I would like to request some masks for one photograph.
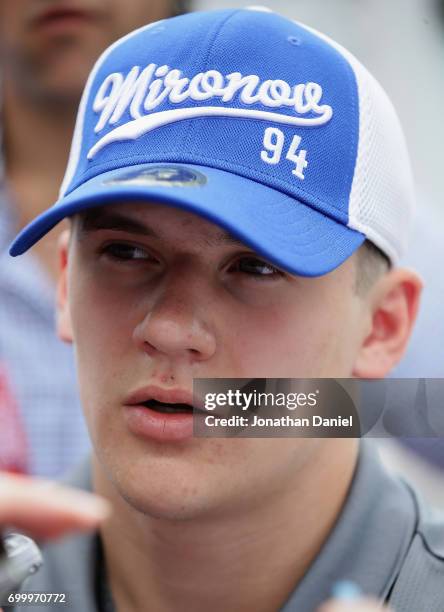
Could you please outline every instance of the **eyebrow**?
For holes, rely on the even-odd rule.
[[[79,216],[79,227],[82,233],[87,233],[106,229],[111,230],[134,233],[159,238],[152,228],[130,217],[116,213],[111,213],[99,211],[89,211]]]
[[[154,238],[161,240],[164,238],[148,225],[125,215],[114,212],[96,210],[85,212],[79,216],[79,228],[81,233],[87,233],[102,230],[111,230],[131,233]],[[245,243],[228,232],[222,230],[209,237],[205,236],[202,240],[209,246],[232,245],[246,247]]]

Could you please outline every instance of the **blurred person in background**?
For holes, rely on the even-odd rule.
[[[56,199],[66,162],[79,100],[88,73],[100,53],[112,42],[134,28],[181,12],[188,8],[186,0],[110,0],[17,0],[0,3],[0,48],[1,104],[0,127],[2,138],[0,157],[0,354],[2,358],[2,380],[8,380],[8,401],[0,403],[0,447],[10,446],[12,440],[21,440],[19,470],[47,476],[60,475],[83,454],[89,446],[77,395],[72,350],[57,339],[54,332],[54,294],[56,266],[55,247],[62,227],[50,233],[33,252],[12,268],[7,248],[15,233]],[[10,469],[4,454],[0,454],[0,468]],[[26,441],[30,458],[24,459]]]

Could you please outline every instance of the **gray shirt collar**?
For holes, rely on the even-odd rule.
[[[336,524],[317,557],[283,608],[281,612],[294,612],[313,610],[331,596],[331,588],[336,581],[348,579],[355,582],[365,594],[371,594],[383,599],[387,597],[400,568],[414,533],[417,519],[417,513],[414,499],[410,490],[402,481],[389,475],[380,462],[374,443],[369,440],[361,440],[358,462],[348,496]]]

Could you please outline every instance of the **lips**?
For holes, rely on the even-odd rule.
[[[164,442],[175,442],[184,441],[193,437],[193,423],[195,418],[202,417],[202,411],[193,404],[193,397],[190,392],[180,389],[167,390],[154,386],[149,386],[138,390],[128,396],[124,403],[124,413],[129,431],[138,437]]]
[[[129,406],[133,405],[143,405],[150,408],[162,410],[162,407],[177,405],[179,410],[181,406],[185,409],[193,410],[193,394],[186,390],[177,388],[175,389],[165,389],[152,385],[145,387],[137,390],[129,395],[124,403]]]
[[[71,3],[59,3],[55,6],[52,6],[45,10],[38,12],[31,16],[30,22],[32,26],[39,29],[56,28],[78,24],[84,22],[92,22],[95,18],[97,14],[79,7]]]

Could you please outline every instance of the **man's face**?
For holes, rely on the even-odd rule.
[[[76,219],[68,253],[66,339],[73,339],[76,352],[82,401],[97,456],[122,495],[140,510],[161,516],[188,517],[211,511],[235,511],[241,500],[259,499],[289,482],[297,480],[298,472],[318,446],[330,441],[294,439],[217,439],[191,438],[180,441],[159,441],[135,434],[128,425],[124,407],[130,394],[151,384],[159,388],[192,391],[193,377],[350,377],[362,337],[365,303],[354,291],[356,269],[353,257],[332,273],[318,278],[297,277],[278,271],[242,243],[238,243],[217,226],[190,213],[159,204],[127,203],[99,208]]]
[[[9,78],[13,78],[24,93],[44,99],[64,99],[77,103],[90,69],[102,50],[118,38],[138,27],[171,15],[173,4],[171,0],[92,0],[16,0],[0,2],[0,61]]]

